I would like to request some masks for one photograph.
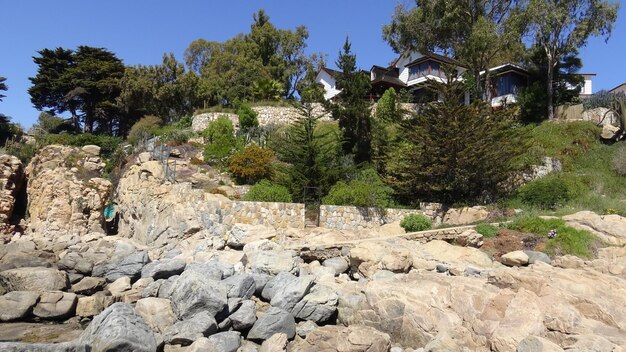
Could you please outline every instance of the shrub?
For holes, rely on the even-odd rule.
[[[259,180],[270,178],[273,173],[273,168],[272,163],[274,159],[274,154],[272,150],[260,147],[254,144],[251,144],[244,149],[234,154],[231,158],[229,167],[231,172],[240,182],[253,183]]]
[[[168,125],[170,126],[162,127],[155,131],[155,135],[159,136],[161,141],[169,145],[181,145],[187,142],[191,134],[191,131],[178,128],[176,125]]]
[[[231,154],[236,145],[236,140],[234,134],[234,128],[229,118],[225,116],[221,116],[211,122],[203,132],[203,135],[207,144],[204,151],[204,158],[206,162],[215,163],[223,163]]]
[[[79,147],[87,145],[96,145],[101,148],[100,152],[102,156],[106,158],[111,156],[122,142],[122,138],[106,135],[96,135],[88,133],[76,134],[71,134],[64,133],[60,134],[47,134],[41,139],[42,145],[58,144]]]
[[[162,122],[160,118],[152,115],[148,115],[143,117],[132,126],[129,132],[127,139],[130,144],[136,145],[142,138],[156,134]]]
[[[286,187],[280,185],[274,184],[266,180],[262,180],[250,188],[243,198],[243,200],[250,201],[273,202],[292,202],[292,197]]]
[[[246,132],[250,130],[259,126],[257,115],[258,115],[248,104],[242,103],[237,110],[237,114],[239,118],[239,124],[242,131]]]
[[[347,205],[363,207],[369,207],[386,208],[393,205],[393,190],[384,184],[374,169],[365,169],[359,174],[357,178],[348,182],[342,181],[337,182],[330,190],[328,195],[323,198],[323,204],[338,205]]]
[[[400,226],[404,228],[406,232],[411,232],[424,231],[430,229],[432,226],[432,222],[429,218],[424,215],[420,214],[412,214],[404,217],[402,221],[400,222]]]
[[[556,218],[542,218],[535,216],[523,216],[515,219],[507,227],[518,231],[532,233],[538,236],[546,239],[546,253],[553,255],[563,255],[568,254],[591,259],[597,246],[601,244],[595,236],[586,230],[579,230],[566,225],[564,220]],[[557,235],[551,239],[548,238],[548,233],[553,229],[557,230]]]
[[[486,238],[492,238],[496,236],[497,234],[497,227],[493,225],[486,223],[481,223],[476,225],[475,230],[477,232]]]
[[[4,150],[7,154],[12,155],[16,157],[21,160],[24,165],[27,165],[34,156],[38,150],[37,146],[34,144],[14,142],[8,142],[5,146]]]
[[[521,201],[527,205],[542,209],[555,209],[564,205],[569,201],[574,199],[582,193],[585,186],[581,180],[575,177],[569,176],[569,177],[554,175],[550,175],[531,182],[523,186],[518,190],[518,194]]]

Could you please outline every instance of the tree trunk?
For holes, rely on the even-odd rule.
[[[548,119],[553,121],[554,117],[553,97],[554,93],[553,86],[554,66],[553,59],[554,61],[554,56],[549,53],[547,55],[548,62],[547,73],[547,105]]]
[[[79,118],[74,109],[70,109],[72,124],[75,130],[75,131],[79,131],[80,127]]]

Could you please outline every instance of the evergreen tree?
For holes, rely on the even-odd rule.
[[[336,64],[341,72],[337,78],[337,88],[342,91],[336,98],[335,102],[328,104],[327,108],[331,111],[333,118],[339,122],[343,140],[343,150],[346,155],[350,154],[354,156],[354,162],[358,164],[371,161],[371,116],[369,103],[367,97],[371,87],[369,77],[356,68],[356,55],[351,52],[351,45],[347,37],[343,47],[343,52],[339,52],[339,57]]]
[[[7,91],[8,88],[5,82],[7,78],[0,76],[0,91]],[[1,94],[0,95],[0,103],[2,100],[2,98],[6,97],[5,95]]]
[[[462,103],[465,90],[462,82],[448,79],[449,83],[432,83],[434,90],[439,92],[443,102],[434,102],[425,106],[419,115],[401,122],[403,142],[397,144],[391,154],[387,169],[389,173],[388,180],[406,202],[416,199],[425,199],[451,204],[463,202],[492,201],[504,193],[503,183],[510,176],[514,166],[513,162],[524,150],[512,110],[492,111],[486,103],[478,102],[468,106]]]
[[[402,117],[400,106],[396,92],[393,88],[388,88],[377,103],[372,124],[372,159],[377,171],[384,176],[386,162],[391,148],[397,142],[398,138],[399,124]]]

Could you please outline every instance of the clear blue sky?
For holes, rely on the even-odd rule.
[[[327,61],[332,67],[345,38],[349,34],[360,67],[368,69],[374,64],[386,65],[396,56],[382,39],[381,26],[389,22],[397,1],[391,0],[269,0],[265,1],[237,0],[181,0],[177,1],[155,0],[119,0],[97,1],[73,0],[54,1],[46,0],[0,0],[0,11],[3,27],[0,37],[0,76],[6,77],[9,89],[0,105],[0,111],[25,127],[30,127],[40,113],[32,107],[27,90],[30,85],[28,78],[37,74],[32,58],[39,49],[60,47],[73,49],[80,45],[104,47],[115,53],[127,65],[160,63],[163,52],[172,52],[181,60],[185,49],[191,41],[200,38],[212,41],[223,41],[249,29],[253,13],[262,7],[269,14],[271,22],[280,28],[294,28],[298,25],[304,25],[309,29],[308,52],[322,52],[328,54]],[[626,56],[626,7],[623,3],[613,35],[606,45],[603,40],[593,39],[581,52],[584,65],[583,72],[598,73],[594,83],[594,91],[611,88],[626,81],[626,66],[623,61]],[[412,0],[399,0],[404,4],[413,4]]]

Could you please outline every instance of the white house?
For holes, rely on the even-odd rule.
[[[580,74],[584,77],[584,83],[581,88],[580,95],[582,97],[584,97],[589,96],[593,94],[593,90],[592,81],[596,74],[586,73],[582,73],[584,74]]]
[[[331,99],[341,92],[341,90],[338,90],[336,86],[336,78],[339,71],[334,70],[326,68],[322,68],[318,73],[316,77],[315,82],[323,87],[324,91],[324,99],[329,100]]]

